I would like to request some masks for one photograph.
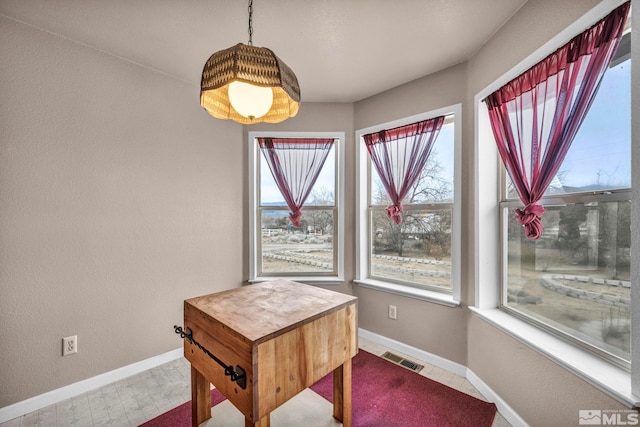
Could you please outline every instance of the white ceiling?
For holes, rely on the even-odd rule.
[[[303,102],[353,102],[464,61],[473,55],[527,0],[253,0],[253,44],[271,49],[295,71],[300,84]],[[199,87],[202,66],[211,54],[240,42],[248,43],[248,1],[237,0],[0,0],[0,14],[169,75]]]

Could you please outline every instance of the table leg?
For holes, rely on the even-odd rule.
[[[195,368],[191,365],[191,383],[192,405],[192,427],[196,427],[211,417],[211,394],[209,381]]]
[[[270,427],[270,414],[267,414],[254,424],[251,419],[245,418],[245,427]]]
[[[351,427],[352,423],[352,377],[351,373],[352,369],[352,365],[351,358],[343,363],[340,367],[336,368],[333,373],[333,388],[334,410],[334,418],[343,423],[343,427]]]

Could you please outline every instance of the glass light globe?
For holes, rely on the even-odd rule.
[[[258,118],[264,116],[271,108],[273,101],[273,93],[271,87],[264,87],[256,86],[243,82],[235,81],[230,84],[228,90],[228,94],[230,102],[234,109],[240,114],[245,117],[252,119]]]

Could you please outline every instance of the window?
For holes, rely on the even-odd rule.
[[[356,138],[359,146],[358,199],[359,205],[358,228],[360,235],[358,242],[358,284],[405,295],[455,305],[459,300],[458,267],[459,261],[459,233],[460,221],[458,189],[458,167],[460,134],[457,124],[460,119],[460,105],[435,111],[357,131]],[[398,224],[388,215],[387,210],[392,202],[365,146],[364,136],[383,130],[393,129],[431,119],[440,116],[446,117],[424,167],[402,201],[402,222]]]
[[[533,241],[526,239],[512,211],[522,205],[504,173],[502,184],[504,196],[500,206],[503,241],[503,270],[502,305],[504,309],[592,351],[619,365],[628,367],[630,360],[630,272],[631,150],[630,67],[628,31],[616,57],[621,58],[606,72],[595,100],[560,169],[541,200],[548,211],[542,216],[544,232],[540,239]]]
[[[630,131],[630,28],[626,28],[627,33],[602,81],[600,89],[561,166],[541,200],[547,211],[542,217],[544,232],[538,240],[527,240],[512,212],[522,205],[506,173],[502,173],[501,185],[503,196],[499,206],[502,231],[502,282],[501,305],[505,310],[623,367],[630,367],[631,296],[630,287],[631,136]]]
[[[344,133],[277,132],[249,132],[250,188],[250,281],[257,281],[283,277],[303,282],[329,283],[342,281],[343,275],[342,257],[343,247],[343,213],[341,209],[343,173],[342,162],[344,146]],[[291,217],[291,210],[277,184],[264,151],[260,147],[260,141],[267,139],[279,139],[283,141],[309,141],[323,138],[330,142],[328,152],[309,161],[316,165],[324,159],[316,180],[310,189],[299,218],[293,221]],[[299,177],[308,171],[308,167],[302,163],[297,155],[315,148],[308,144],[292,144],[287,154],[290,167],[290,173]]]
[[[638,188],[631,188],[629,177],[622,179],[620,174],[625,164],[637,164],[639,152],[619,151],[608,130],[598,136],[598,129],[607,123],[596,116],[601,106],[615,98],[615,104],[624,104],[626,97],[602,98],[609,93],[613,94],[609,81],[615,77],[617,66],[629,67],[629,37],[627,28],[610,69],[605,75],[597,100],[585,120],[563,165],[541,202],[548,209],[542,217],[545,230],[539,242],[524,241],[514,235],[516,227],[522,234],[521,226],[513,224],[513,209],[522,207],[515,199],[506,178],[501,176],[505,171],[498,156],[484,98],[534,65],[612,11],[613,2],[602,2],[498,80],[476,94],[476,148],[474,153],[476,169],[475,226],[475,305],[469,308],[479,317],[505,333],[540,353],[629,407],[638,406],[640,371],[634,362],[638,360],[638,345],[625,350],[625,344],[606,331],[621,331],[625,336],[623,311],[618,315],[616,309],[604,310],[604,316],[592,322],[588,321],[592,294],[583,295],[568,288],[587,277],[586,285],[594,285],[613,293],[599,299],[617,298],[615,284],[625,286],[625,269],[631,277],[639,268],[631,259],[638,259],[638,234],[629,235],[625,217],[629,205],[638,208]],[[606,142],[606,148],[597,150],[599,159],[595,169],[593,159],[589,159],[590,150],[584,149],[590,135],[600,137],[591,143]],[[613,246],[616,254],[615,267],[619,272],[608,271],[609,278],[616,274],[617,280],[604,279],[601,274],[606,272],[606,258],[614,253]],[[628,113],[615,116],[614,132],[630,128],[630,117]],[[565,287],[557,292],[539,284],[544,274],[556,275],[551,285],[559,284]],[[564,314],[551,304],[558,298],[574,306]],[[638,308],[635,295],[629,310],[637,326]],[[552,263],[564,261],[572,270],[557,269]],[[569,242],[588,248],[581,253],[568,246]],[[628,173],[636,181],[638,171],[632,169]],[[533,293],[530,286],[535,286],[542,295]],[[550,238],[561,246],[550,247]],[[612,168],[607,165],[613,158],[617,159]],[[579,172],[590,172],[586,180]],[[629,265],[625,266],[625,257],[628,252]],[[630,147],[630,138],[622,146]],[[572,260],[566,258],[574,254],[578,257]],[[583,302],[582,310],[575,306]],[[632,83],[632,93],[637,90]]]

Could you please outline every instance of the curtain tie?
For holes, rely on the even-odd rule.
[[[525,206],[524,210],[518,209],[515,210],[517,220],[524,228],[526,237],[531,240],[536,240],[541,236],[544,229],[540,217],[546,210],[542,205],[536,203],[532,203]]]
[[[402,223],[402,218],[400,214],[402,211],[402,204],[398,204],[396,205],[391,205],[386,208],[387,216],[393,220],[395,224],[399,224],[398,225]]]
[[[296,209],[289,214],[289,217],[294,227],[300,227],[300,221],[302,214],[301,209]]]

